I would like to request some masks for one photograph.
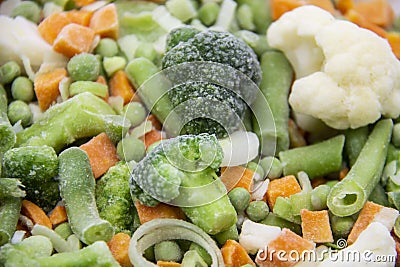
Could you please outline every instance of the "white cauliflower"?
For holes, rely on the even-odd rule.
[[[295,112],[310,115],[323,121],[329,126],[338,129],[357,128],[374,122],[379,119],[381,115],[394,118],[399,116],[400,112],[400,63],[393,53],[387,41],[369,30],[363,29],[352,23],[347,21],[336,19],[329,13],[315,6],[303,6],[285,14],[270,26],[267,32],[267,38],[270,46],[282,50],[290,61],[296,73],[296,78],[289,99],[289,103]]]

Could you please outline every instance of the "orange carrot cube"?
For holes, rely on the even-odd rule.
[[[282,178],[277,179],[273,180],[269,183],[268,188],[266,194],[266,198],[269,205],[270,209],[273,209],[274,203],[275,205],[276,200],[279,196],[284,197],[288,197],[294,194],[301,192],[301,188],[296,178],[292,175],[289,175]]]
[[[52,224],[49,218],[43,210],[38,206],[32,202],[27,200],[22,200],[21,214],[26,216],[27,217],[35,224],[37,224],[45,226],[51,229],[52,229]]]
[[[304,5],[304,2],[297,0],[272,0],[270,1],[271,9],[272,19],[275,20],[279,19],[283,14],[294,9],[303,5]]]
[[[116,39],[118,38],[118,31],[119,27],[118,18],[117,12],[115,4],[109,4],[95,11],[90,21],[90,26],[94,31],[94,32],[104,38],[105,37]]]
[[[122,267],[131,267],[133,266],[130,261],[129,257],[128,252],[130,241],[130,237],[128,234],[124,233],[116,233],[112,238],[107,244],[112,254],[115,259],[121,266]]]
[[[89,26],[91,18],[93,13],[92,11],[84,10],[73,10],[65,12],[64,12],[67,17],[70,21],[71,23],[75,23],[84,26]]]
[[[302,209],[300,214],[302,223],[301,224],[303,236],[306,240],[309,240],[318,243],[332,242],[334,241],[330,225],[329,219],[329,215],[327,210],[315,211],[310,211],[306,209]]]
[[[391,47],[393,52],[398,59],[400,59],[400,34],[396,32],[388,32],[386,37]]]
[[[227,240],[226,242],[221,249],[222,256],[226,267],[240,267],[246,264],[249,264],[253,266],[256,266],[254,262],[250,257],[246,251],[239,243],[234,240]]]
[[[65,12],[60,12],[58,13],[54,13],[49,16],[42,21],[38,26],[38,30],[43,39],[50,44],[53,45],[54,42],[58,35],[65,26],[71,23],[70,19],[69,18],[66,14]]]
[[[371,0],[367,1],[359,1],[355,2],[354,6],[354,10],[360,14],[370,22],[376,25],[383,27],[388,27],[392,25],[394,21],[395,17],[394,11],[390,3],[386,0]]]
[[[57,225],[64,222],[68,221],[68,219],[66,211],[65,206],[56,206],[52,211],[49,217],[50,220],[53,225]]]
[[[111,77],[110,82],[110,92],[111,96],[118,96],[122,97],[124,101],[124,105],[130,102],[134,96],[135,92],[135,91],[128,78],[124,70],[119,70]]]
[[[60,69],[56,69],[50,72],[42,73],[36,75],[34,82],[34,89],[39,105],[40,109],[43,111],[49,108],[51,104],[55,102],[57,98],[60,94],[59,88],[59,84],[67,75],[67,71],[61,67]]]
[[[143,224],[154,219],[162,218],[166,218],[185,219],[185,216],[183,212],[180,208],[163,203],[159,203],[159,204],[153,207],[151,207],[141,204],[140,201],[136,201],[135,204],[141,224]]]
[[[240,187],[244,188],[248,191],[251,192],[253,187],[253,178],[254,172],[251,170],[247,168],[240,166],[234,166],[230,167],[225,167],[221,169],[221,175],[220,179],[224,184],[227,189],[227,191],[231,191],[233,188]]]
[[[145,135],[140,137],[139,139],[143,141],[145,145],[146,150],[150,145],[163,139],[161,132],[155,129],[150,130],[152,131],[146,133]]]

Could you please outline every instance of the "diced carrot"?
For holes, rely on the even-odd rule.
[[[345,167],[346,168],[342,168],[339,173],[339,180],[341,180],[345,178],[349,171],[349,168]]]
[[[361,232],[365,230],[371,222],[380,222],[386,226],[392,228],[396,219],[398,216],[399,212],[392,208],[385,207],[370,201],[367,201],[359,214],[357,219],[351,230],[347,240],[347,242],[349,245],[353,244],[361,233]]]
[[[329,215],[327,210],[315,211],[310,211],[306,209],[302,209],[300,213],[301,217],[301,223],[303,238],[310,241],[318,243],[332,242],[334,241],[330,225],[329,219]]]
[[[59,13],[54,13],[49,16],[42,21],[38,26],[38,30],[43,39],[47,42],[52,45],[57,37],[58,35],[65,26],[71,23],[70,19],[68,17],[65,12],[57,12]]]
[[[337,0],[336,3],[336,9],[340,11],[342,14],[346,14],[349,10],[353,9],[354,5],[354,4],[353,0]]]
[[[88,5],[96,1],[97,0],[76,0],[73,2],[77,5],[75,6],[82,7]]]
[[[185,219],[185,216],[183,212],[180,208],[163,203],[159,203],[159,204],[153,207],[151,207],[141,204],[140,201],[136,201],[135,204],[141,224],[150,221],[154,219],[162,218],[166,218]]]
[[[49,218],[43,210],[38,206],[32,202],[28,200],[22,200],[21,214],[26,216],[35,224],[39,224],[47,227],[51,229],[52,229],[52,224]]]
[[[67,76],[67,72],[64,68],[60,68],[49,72],[37,74],[34,81],[34,89],[36,96],[38,100],[39,106],[42,111],[48,109],[51,104],[55,102],[57,98],[60,94],[59,87],[59,82]]]
[[[329,181],[326,178],[322,177],[317,177],[311,180],[312,189],[313,188],[314,188],[318,186],[326,183],[327,182]]]
[[[110,82],[110,92],[111,96],[118,96],[122,97],[124,101],[124,105],[130,102],[132,99],[135,93],[135,91],[128,78],[124,70],[119,70],[111,77]]]
[[[385,28],[391,26],[393,23],[395,18],[394,11],[390,3],[386,0],[370,0],[368,1],[359,1],[354,4],[354,10],[360,14],[371,23]]]
[[[100,75],[96,80],[96,82],[100,83],[104,85],[108,86],[107,81],[104,76]],[[104,97],[101,98],[104,99],[106,101],[108,101],[109,97],[109,93],[107,89],[107,95]]]
[[[122,267],[131,267],[133,266],[130,261],[128,253],[128,250],[130,242],[130,237],[128,234],[124,233],[116,233],[112,238],[107,244],[112,254],[115,259],[121,266]]]
[[[162,130],[162,125],[160,121],[153,115],[155,114],[150,114],[146,119],[146,120],[151,121],[152,124],[154,128],[160,131]]]
[[[316,6],[321,8],[331,13],[331,14],[335,14],[335,8],[331,0],[305,0],[306,4],[308,4]]]
[[[388,32],[386,37],[391,47],[393,52],[398,59],[400,59],[400,34],[396,32]]]
[[[270,209],[273,209],[276,200],[279,196],[284,197],[288,197],[294,194],[301,192],[301,188],[297,180],[294,175],[290,175],[282,178],[272,180],[269,184],[268,187],[266,194],[266,199],[269,205]]]
[[[146,150],[151,144],[152,144],[163,139],[162,136],[161,132],[156,129],[152,129],[152,130],[139,138],[141,140],[144,142]]]
[[[234,240],[232,240],[228,239],[221,249],[222,256],[226,267],[240,267],[246,264],[249,264],[253,266],[256,266],[254,262],[250,257],[246,251],[239,243]]]
[[[181,265],[180,263],[169,261],[157,261],[157,266],[162,267],[180,267]]]
[[[256,263],[261,267],[289,267],[295,265],[298,261],[294,255],[299,255],[301,256],[304,251],[310,251],[314,249],[314,243],[311,242],[305,239],[286,228],[284,228],[281,232],[279,236],[268,244],[268,248],[267,255],[262,255],[256,258]],[[297,251],[297,253],[293,252]]]
[[[386,34],[387,34],[385,30],[377,25],[372,23],[359,13],[353,9],[350,9],[345,15],[346,18],[350,21],[356,24],[360,27],[370,30],[374,32],[378,35],[384,38],[386,38]]]
[[[68,219],[66,211],[65,206],[58,205],[60,206],[56,206],[52,211],[49,217],[50,220],[53,225],[57,225],[61,223],[66,222]]]
[[[270,3],[272,19],[275,20],[279,19],[283,14],[296,8],[304,5],[304,2],[303,2],[299,0],[271,0]]]
[[[92,11],[84,10],[73,10],[65,12],[64,12],[71,23],[75,23],[84,26],[89,26],[91,18],[93,13]]]
[[[58,35],[53,44],[53,49],[58,52],[70,58],[77,54],[90,51],[95,36],[95,32],[91,28],[80,25],[75,23],[72,23],[65,26]]]
[[[251,192],[253,188],[253,178],[254,172],[251,170],[247,168],[240,166],[234,166],[230,167],[225,167],[221,169],[221,174],[220,178],[221,180],[224,184],[228,192],[232,190],[233,188],[240,187],[244,188],[248,191]]]
[[[118,31],[119,27],[118,18],[117,12],[115,4],[111,3],[95,11],[90,21],[90,26],[94,31],[97,34],[104,38],[105,37],[116,39],[118,38]]]
[[[80,146],[81,149],[85,151],[88,155],[90,162],[91,167],[95,178],[98,178],[105,173],[108,169],[116,164],[119,160],[117,153],[116,147],[107,135],[106,133],[101,133],[90,140],[86,143]]]

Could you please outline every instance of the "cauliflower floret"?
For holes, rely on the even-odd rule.
[[[286,13],[277,21],[272,24],[267,33],[268,42],[271,46],[282,50],[288,58],[295,70],[297,79],[294,83],[289,98],[289,102],[295,112],[310,115],[323,121],[329,126],[338,129],[357,128],[374,122],[379,119],[382,115],[394,118],[400,115],[400,63],[393,53],[387,41],[369,30],[363,29],[350,22],[335,19],[331,14],[319,8],[312,6],[305,6]]]

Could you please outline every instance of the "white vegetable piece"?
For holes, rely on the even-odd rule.
[[[242,226],[241,232],[239,236],[239,243],[245,248],[247,252],[251,254],[255,254],[261,249],[265,249],[271,241],[277,238],[281,232],[281,228],[277,226],[274,226],[257,223],[250,220],[245,220]]]
[[[374,122],[379,119],[382,115],[394,118],[400,115],[400,63],[393,53],[388,42],[371,31],[359,27],[351,22],[336,19],[328,12],[314,6],[303,6],[286,13],[268,28],[267,37],[270,46],[280,49],[284,52],[294,68],[297,79],[294,83],[289,98],[289,102],[295,112],[310,115],[323,121],[329,126],[338,129],[357,128]]]
[[[252,132],[240,131],[234,132],[228,137],[219,141],[224,153],[224,157],[222,161],[221,166],[235,166],[245,164],[254,159],[258,155],[259,145],[259,140],[256,134]]]

